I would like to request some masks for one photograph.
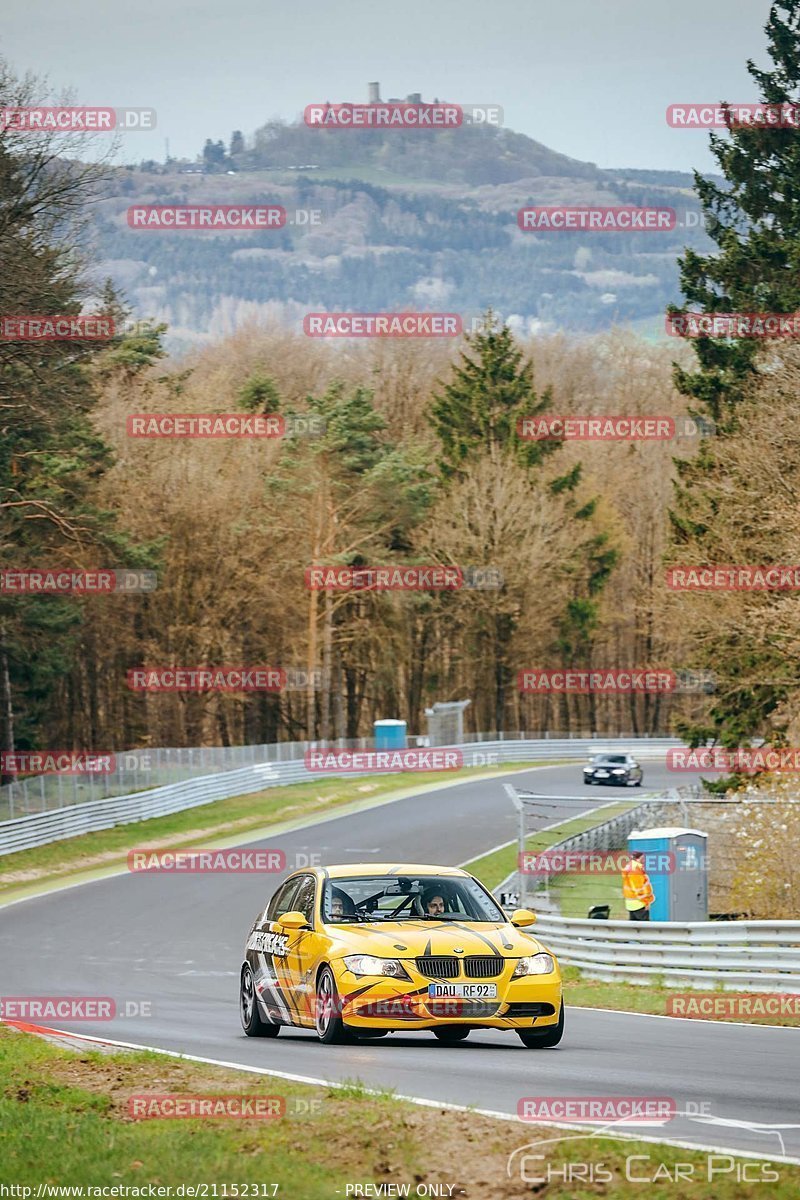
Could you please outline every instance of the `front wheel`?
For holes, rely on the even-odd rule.
[[[456,1026],[444,1026],[433,1030],[434,1036],[439,1040],[445,1043],[455,1044],[464,1040],[469,1036],[470,1029]]]
[[[315,1011],[315,1026],[319,1040],[324,1044],[336,1044],[346,1040],[346,1030],[340,1014],[341,1005],[333,973],[330,968],[325,966],[318,977]]]
[[[250,1037],[276,1037],[280,1030],[280,1025],[263,1021],[259,1012],[256,994],[254,977],[250,965],[246,963],[242,969],[240,983],[240,1014],[242,1026],[246,1035]]]
[[[558,1021],[556,1025],[542,1029],[518,1030],[518,1035],[524,1046],[528,1048],[547,1048],[557,1046],[562,1039],[564,1031],[564,1006],[562,1001]]]

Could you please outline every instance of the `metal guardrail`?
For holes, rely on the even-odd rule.
[[[643,923],[615,920],[598,920],[557,917],[549,914],[538,916],[535,932],[563,963],[578,967],[588,978],[641,984],[652,983],[657,976],[668,987],[800,993],[800,921],[671,922]]]
[[[264,761],[248,767],[186,780],[150,790],[73,804],[0,822],[0,856],[43,845],[47,843],[175,812],[276,786],[335,777],[336,772],[312,772],[306,768],[302,759],[286,762]],[[489,767],[512,762],[535,762],[548,759],[583,760],[589,751],[597,752],[598,747],[628,746],[633,739],[569,739],[474,741],[454,748],[462,751],[464,765]],[[643,758],[662,755],[667,748],[678,745],[675,738],[636,740],[636,754]],[[445,782],[449,771],[436,772]],[[345,772],[353,775],[371,772]]]
[[[667,987],[800,993],[800,921],[664,922],[637,923],[626,920],[604,920],[565,917],[539,909],[534,932],[562,963],[577,967],[588,978],[637,984],[663,982]],[[699,788],[690,785],[641,801],[626,811],[547,847],[547,855],[573,850],[617,850],[635,825],[665,804],[689,806],[693,803],[732,803],[723,797],[703,794]],[[557,872],[524,873],[516,870],[495,889],[495,895],[508,888],[518,893],[521,905],[528,907],[528,892]],[[505,785],[521,815],[518,845],[524,848],[527,835],[525,820],[526,810],[553,801],[553,797],[517,792],[511,784]],[[562,797],[579,805],[586,797]],[[536,902],[547,903],[547,894],[539,892]],[[772,796],[764,797],[766,804],[779,802]]]
[[[136,791],[147,790],[213,774],[233,771],[266,762],[285,763],[300,760],[306,751],[322,744],[317,740],[226,746],[140,748],[114,752],[113,770],[66,774],[55,772],[22,777],[0,786],[0,821],[114,796],[126,796]],[[603,739],[590,732],[557,733],[546,731],[534,734],[521,731],[512,733],[484,732],[465,735],[459,745],[469,745],[493,742],[592,740],[594,747],[603,746]],[[325,744],[339,749],[368,750],[374,745],[372,738],[330,740]],[[429,736],[410,735],[409,746],[429,746]],[[638,735],[619,733],[614,738],[641,744]]]

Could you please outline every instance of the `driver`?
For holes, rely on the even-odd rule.
[[[422,898],[423,910],[430,916],[440,916],[444,914],[445,910],[445,901],[441,889],[436,887],[430,887],[423,892]]]

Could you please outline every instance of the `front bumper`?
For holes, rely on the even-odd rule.
[[[431,980],[420,975],[411,964],[403,962],[412,980],[399,980],[386,977],[355,977],[342,963],[333,964],[345,1023],[356,1028],[400,1030],[421,1030],[454,1025],[507,1029],[524,1029],[546,1027],[557,1023],[562,1000],[562,982],[558,968],[547,976],[526,976],[512,980],[513,965],[505,969],[502,976],[493,981],[497,986],[497,998],[478,1000],[456,999],[431,999],[428,986],[433,982],[449,983],[449,980]],[[487,982],[466,979],[462,982]]]

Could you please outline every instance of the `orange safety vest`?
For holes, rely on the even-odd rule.
[[[642,907],[649,907],[654,901],[654,893],[649,878],[644,868],[634,861],[630,861],[622,869],[623,896],[628,910],[635,910]]]

